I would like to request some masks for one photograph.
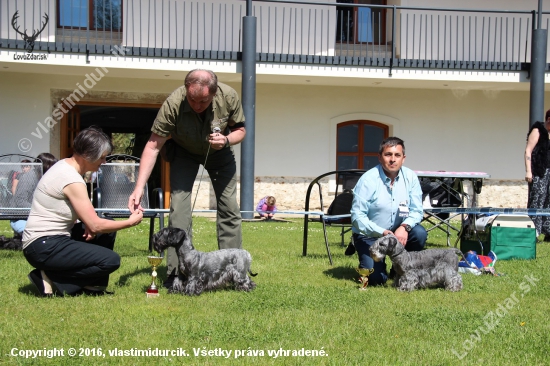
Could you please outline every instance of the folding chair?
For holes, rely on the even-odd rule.
[[[420,181],[423,194],[422,198],[424,203],[426,197],[429,197],[429,206],[424,208],[424,216],[423,220],[433,225],[426,230],[429,232],[437,228],[447,234],[447,245],[450,246],[450,240],[451,230],[458,232],[462,230],[451,224],[451,219],[462,215],[458,213],[446,213],[432,212],[431,208],[457,208],[463,206],[464,200],[468,198],[459,179],[445,178],[432,178],[422,177]]]
[[[30,156],[19,154],[5,154],[0,156],[0,220],[26,220],[30,212],[30,204],[23,207],[20,201],[13,199],[14,195],[14,179],[20,174],[33,174],[33,179],[19,181],[15,191],[26,191],[30,197],[27,201],[30,201],[37,184],[42,175],[42,163],[35,158]],[[23,167],[31,167],[25,173]],[[22,162],[26,160],[31,162]]]
[[[322,223],[325,244],[330,264],[332,265],[333,263],[328,242],[327,231],[327,226],[340,227],[341,244],[344,248],[344,237],[351,229],[351,210],[353,195],[351,191],[365,170],[353,169],[349,170],[344,170],[328,172],[317,177],[309,184],[306,195],[305,206],[305,212],[309,211],[311,192],[314,186],[318,187],[320,206],[321,204],[321,211],[325,212],[321,182],[322,179],[331,175],[336,175],[336,183],[335,198],[327,210],[327,213],[322,215],[318,218],[310,217],[305,213],[304,221],[303,256],[307,256],[307,247],[309,222],[318,222]]]
[[[102,209],[100,212],[104,217],[115,218],[120,218],[129,217],[128,206],[128,200],[135,187],[139,171],[139,158],[129,155],[119,154],[107,156],[106,163],[101,165],[97,175],[97,181],[96,196],[97,208]],[[146,184],[141,202],[141,206],[145,209],[144,218],[150,218],[149,247],[149,251],[152,251],[152,238],[154,233],[155,219],[159,218],[159,226],[161,230],[164,226],[164,214],[154,209],[163,209],[164,204],[162,188],[155,188],[153,191],[153,201],[151,205],[150,204],[147,184]],[[107,211],[110,209],[114,211]]]

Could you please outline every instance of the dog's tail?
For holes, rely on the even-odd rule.
[[[250,276],[254,277],[258,275],[258,273],[255,273],[251,272],[250,268],[248,271],[248,272],[250,275]]]

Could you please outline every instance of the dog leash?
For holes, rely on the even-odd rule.
[[[187,233],[189,233],[192,225],[192,216],[198,195],[200,190],[200,186],[202,181],[202,179],[207,161],[211,145],[209,142],[207,152],[200,176],[196,194],[195,198],[193,202],[191,213],[191,219],[189,225],[187,229]],[[219,134],[222,130],[218,127],[213,127],[211,132]],[[191,193],[192,195],[192,189],[191,191],[190,195]]]

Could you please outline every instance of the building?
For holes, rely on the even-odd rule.
[[[524,207],[527,199],[523,155],[529,122],[529,70],[534,1],[492,0],[463,0],[457,10],[455,1],[403,0],[315,0],[297,3],[270,0],[252,2],[257,22],[257,69],[255,141],[255,199],[268,194],[276,195],[280,209],[303,209],[306,188],[311,179],[330,170],[354,167],[366,169],[376,162],[376,146],[382,136],[397,135],[407,142],[407,166],[416,170],[481,171],[489,173],[478,204],[496,207]],[[158,107],[173,90],[180,86],[187,72],[198,67],[214,70],[221,81],[241,91],[241,19],[246,13],[246,2],[237,0],[156,0],[5,0],[0,3],[0,95],[1,117],[0,153],[24,152],[33,156],[47,150],[62,158],[70,154],[70,140],[79,129],[95,123],[110,133],[130,133],[136,135],[130,152],[139,155]],[[196,207],[204,209],[213,206],[212,195],[203,184]],[[159,175],[158,180],[166,189],[166,179]],[[543,28],[548,28],[548,15],[544,15]],[[238,145],[235,149],[238,160],[241,155]]]

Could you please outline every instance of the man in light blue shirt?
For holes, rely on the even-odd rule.
[[[403,166],[405,159],[405,150],[404,141],[396,137],[390,137],[381,142],[379,153],[379,160],[380,164],[364,173],[353,190],[354,195],[351,212],[353,240],[359,259],[359,268],[374,269],[373,273],[369,276],[369,284],[374,285],[384,284],[388,279],[385,262],[374,262],[369,251],[371,245],[380,237],[390,234],[394,234],[407,251],[419,251],[423,249],[427,238],[427,232],[420,224],[423,217],[422,198],[422,190],[417,176],[412,170]]]

